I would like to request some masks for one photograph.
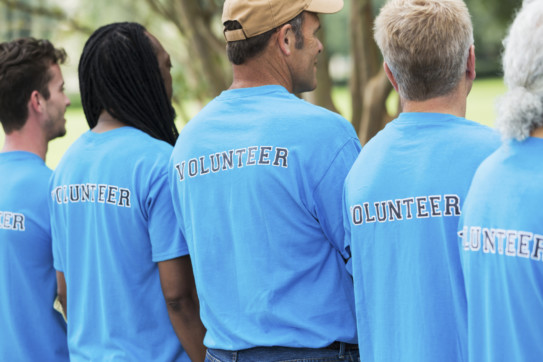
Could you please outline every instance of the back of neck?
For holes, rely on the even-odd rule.
[[[465,96],[460,96],[457,94],[453,94],[445,96],[433,98],[422,101],[414,101],[402,99],[402,111],[405,112],[441,113],[454,115],[458,117],[465,117],[466,113],[466,103],[467,101]]]
[[[48,143],[43,136],[33,135],[28,132],[22,131],[14,131],[5,136],[5,142],[1,152],[24,151],[36,154],[43,160],[45,161],[46,153],[47,153]]]

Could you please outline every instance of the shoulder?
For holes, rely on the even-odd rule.
[[[11,180],[17,180],[17,183],[23,182],[33,182],[38,184],[45,180],[47,181],[50,176],[52,171],[39,156],[29,152],[23,151],[14,151],[16,152],[0,153],[0,174],[9,173]]]
[[[90,170],[103,170],[103,172],[109,172],[131,174],[135,172],[148,172],[149,168],[165,169],[173,148],[170,144],[152,137],[140,130],[129,127],[117,129],[99,134],[88,131],[76,140],[64,155],[54,172],[55,176],[61,175],[73,175],[75,171],[83,173],[94,172]]]
[[[161,174],[166,170],[169,159],[173,150],[173,146],[164,141],[156,139],[142,131],[135,129],[131,129],[126,132],[124,143],[126,148],[119,156],[121,158],[125,158],[128,162],[133,163],[135,169],[138,169],[144,172],[147,170]]]
[[[466,136],[473,135],[476,137],[483,137],[491,142],[496,142],[501,144],[500,140],[500,136],[499,132],[495,129],[471,120],[466,119],[462,119],[462,126],[471,131],[468,135],[467,133]]]
[[[329,141],[336,140],[342,143],[349,139],[358,139],[355,130],[351,123],[339,114],[301,99],[296,98],[292,101],[295,106],[284,111],[284,117],[293,119],[293,129],[315,140]]]
[[[474,155],[478,152],[486,156],[493,152],[501,146],[501,138],[499,132],[491,128],[473,121],[463,120],[456,131],[458,146],[464,149],[468,152]]]

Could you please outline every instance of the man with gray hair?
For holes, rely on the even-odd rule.
[[[335,13],[343,7],[343,0],[225,0],[223,20],[228,56],[232,64],[234,78],[231,87],[208,104],[182,131],[173,152],[170,167],[170,182],[176,214],[188,244],[200,302],[201,318],[207,330],[204,343],[208,348],[209,361],[249,360],[260,361],[294,360],[301,361],[357,361],[358,357],[352,280],[346,269],[345,260],[350,257],[343,247],[342,202],[343,181],[360,150],[360,143],[351,124],[339,115],[301,100],[293,94],[312,90],[317,86],[316,73],[317,61],[323,47],[317,36],[320,25],[318,13]]]
[[[543,355],[541,316],[543,309],[543,212],[540,204],[543,199],[543,171],[540,167],[543,154],[543,22],[543,2],[535,0],[525,1],[506,37],[503,59],[504,77],[508,90],[498,103],[498,116],[496,123],[504,138],[504,143],[498,150],[482,163],[475,175],[464,205],[460,226],[463,250],[462,256],[468,304],[468,318],[469,360],[474,361],[540,361]]]
[[[386,74],[400,96],[402,113],[364,147],[345,182],[344,201],[346,248],[351,251],[361,361],[462,361],[467,357],[466,303],[457,234],[460,209],[476,168],[499,145],[499,136],[489,128],[465,119],[466,100],[475,76],[475,60],[471,19],[463,0],[390,0],[383,6],[375,24],[375,39],[383,55]]]

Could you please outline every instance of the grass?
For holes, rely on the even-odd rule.
[[[64,137],[55,139],[49,143],[48,152],[46,158],[46,163],[50,168],[54,169],[59,162],[63,154],[76,139],[82,134],[89,129],[83,111],[82,107],[69,107],[66,112],[65,119],[66,117],[66,128],[67,132]]]
[[[467,118],[492,127],[495,116],[494,105],[497,97],[505,92],[505,87],[501,79],[487,79],[477,80],[468,98],[467,109]],[[49,144],[46,162],[49,167],[55,168],[64,153],[73,142],[83,133],[88,130],[82,109],[78,107],[73,106],[68,108],[66,115],[67,124],[66,122],[67,133],[65,137],[53,140]],[[337,107],[348,120],[350,116],[350,104],[351,102],[349,90],[345,87],[334,89],[333,97]],[[387,106],[393,114],[397,106],[397,94],[393,92],[387,102]],[[0,149],[3,145],[4,139],[2,130],[0,128]],[[181,129],[182,125],[178,123],[178,128]]]
[[[502,79],[496,78],[488,78],[476,81],[468,97],[467,102],[466,118],[483,124],[492,127],[495,119],[495,103],[498,97],[506,92]],[[333,98],[335,103],[341,113],[348,119],[350,119],[350,106],[351,102],[349,90],[345,87],[334,89]],[[398,95],[394,90],[390,95],[387,101],[387,108],[390,114],[396,114],[398,106]]]
[[[495,105],[498,98],[506,93],[506,88],[501,78],[490,78],[476,81],[472,90],[468,98],[466,117],[471,120],[479,122],[493,128],[495,117],[496,119]]]

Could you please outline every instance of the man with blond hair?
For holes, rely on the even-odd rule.
[[[361,361],[458,361],[466,359],[466,301],[456,232],[462,204],[476,168],[498,145],[499,139],[496,133],[488,128],[465,119],[466,99],[475,77],[475,60],[471,19],[465,4],[460,0],[390,0],[381,10],[375,24],[375,39],[383,54],[386,74],[400,96],[402,113],[365,146],[345,181],[344,200],[346,247],[351,251]]]
[[[339,115],[301,100],[293,94],[313,90],[316,86],[316,65],[323,47],[317,36],[320,25],[318,13],[335,13],[343,7],[343,0],[225,0],[223,20],[228,56],[233,66],[234,79],[231,87],[216,98],[185,126],[174,149],[170,165],[170,183],[176,213],[189,248],[199,297],[201,318],[207,330],[204,343],[208,348],[207,359],[211,361],[274,361],[285,360],[308,361],[357,361],[358,357],[352,280],[344,265],[349,256],[343,249],[342,200],[343,181],[361,148],[352,125]]]

